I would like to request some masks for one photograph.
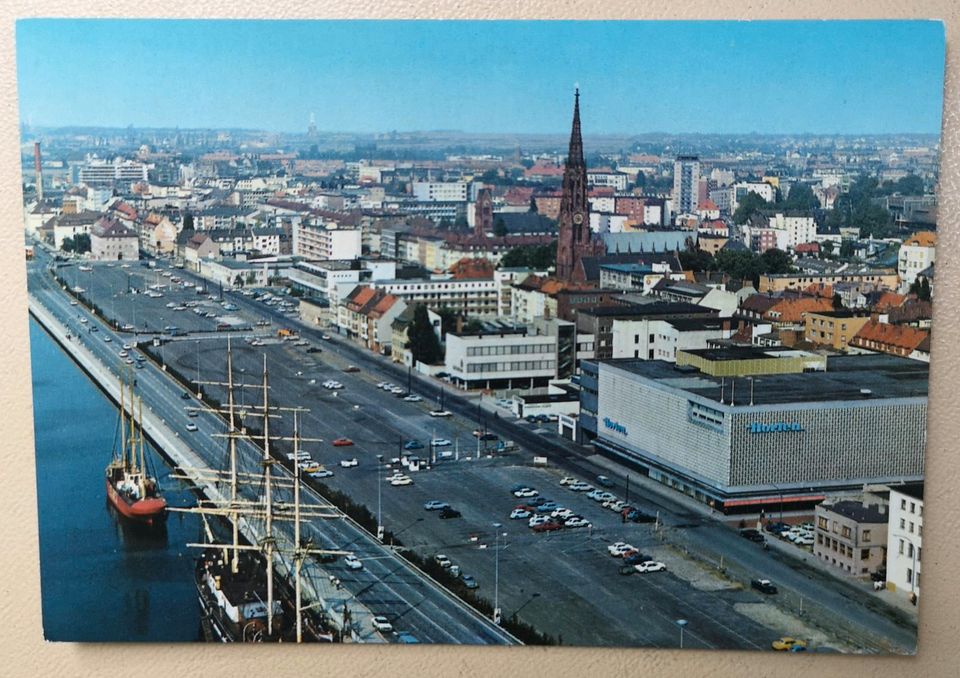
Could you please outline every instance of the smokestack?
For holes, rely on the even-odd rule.
[[[38,200],[38,202],[42,202],[43,198],[43,184],[42,180],[41,157],[40,142],[35,142],[34,147],[34,158],[36,182],[36,189]]]

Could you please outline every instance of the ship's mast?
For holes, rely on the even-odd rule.
[[[121,374],[120,391],[120,417],[121,433],[120,437],[121,449],[121,466],[125,471],[127,468],[126,431],[125,398],[126,384]]]
[[[146,469],[144,451],[143,428],[142,405],[142,396],[138,400],[139,436],[138,434],[139,450],[139,458],[140,470],[139,479],[140,499],[146,498]]]
[[[228,421],[229,448],[230,458],[230,501],[231,505],[230,518],[232,526],[232,544],[231,573],[236,574],[239,569],[239,517],[237,509],[237,498],[238,492],[237,469],[236,433],[235,422],[232,363],[232,350],[230,340],[228,337],[227,365]]]
[[[299,461],[295,462],[294,471],[294,555],[295,589],[296,637],[296,643],[302,643],[301,581],[301,568],[304,556],[301,545],[300,522],[300,468]],[[299,449],[298,411],[293,412],[293,446],[294,458],[296,461]]]
[[[268,372],[266,354],[263,358],[263,403],[264,413],[263,436],[263,451],[264,477],[266,501],[266,515],[265,536],[267,579],[267,605],[268,635],[273,635],[273,556],[274,544],[273,529],[272,488],[271,481],[272,475],[271,468],[272,462],[270,451],[269,422],[270,418],[268,396]]]
[[[135,406],[132,379],[129,383],[130,392],[129,427],[129,455],[131,471],[137,473],[136,437],[135,422]]]

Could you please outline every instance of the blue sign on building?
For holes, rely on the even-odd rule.
[[[621,424],[612,420],[608,417],[605,417],[603,420],[604,425],[609,429],[614,431],[623,435],[627,435],[627,431],[625,427]]]
[[[749,429],[752,434],[782,432],[801,432],[805,430],[799,423],[783,422],[768,424],[754,422],[748,425]]]

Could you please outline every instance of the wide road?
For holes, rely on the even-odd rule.
[[[359,571],[350,571],[339,561],[323,568],[339,579],[347,592],[376,614],[385,614],[392,618],[396,629],[412,633],[420,642],[442,643],[507,644],[516,642],[511,636],[464,604],[442,587],[429,580],[347,518],[311,521],[306,527],[304,536],[313,538],[318,547],[352,551],[364,562],[364,568]],[[163,415],[165,423],[190,441],[191,448],[214,469],[225,469],[228,455],[225,440],[214,436],[226,430],[220,416],[205,412],[194,418],[188,417],[186,408],[200,406],[197,400],[183,398],[183,391],[159,369],[149,364],[146,368],[135,370],[137,389],[147,407]],[[124,342],[129,342],[131,337],[112,331],[80,306],[71,306],[68,298],[51,280],[45,270],[46,257],[41,254],[29,266],[28,291],[75,334],[74,341],[82,340],[106,366],[118,373],[124,363],[118,354]],[[262,452],[243,440],[238,446],[239,465],[242,471],[258,474]],[[321,506],[330,505],[313,490],[307,489],[306,501]],[[190,433],[185,428],[192,420],[200,430]],[[99,332],[88,332],[90,326],[99,326]],[[276,475],[290,477],[285,468]]]
[[[690,620],[685,646],[763,648],[787,629],[762,627],[733,608],[740,604],[761,604],[763,599],[748,591],[699,589],[671,573],[632,577],[618,577],[615,560],[606,555],[605,544],[621,538],[672,564],[682,556],[663,547],[650,525],[622,525],[613,514],[557,485],[560,470],[591,481],[600,472],[616,478],[618,495],[626,495],[622,479],[585,457],[590,452],[542,427],[491,416],[469,400],[445,391],[443,404],[457,416],[439,420],[426,415],[441,396],[436,382],[412,375],[413,390],[425,396],[424,403],[404,403],[376,388],[375,383],[385,377],[406,386],[407,371],[349,343],[320,340],[321,331],[301,324],[276,309],[233,292],[223,295],[249,323],[267,317],[276,327],[299,327],[321,353],[310,353],[287,342],[265,339],[262,347],[241,346],[234,352],[244,381],[254,380],[264,353],[269,356],[273,400],[304,403],[314,410],[305,419],[306,434],[326,441],[312,452],[337,473],[328,483],[375,511],[382,504],[383,523],[405,543],[428,557],[441,550],[476,577],[487,600],[498,596],[506,617],[516,611],[521,619],[569,643],[676,646],[678,617]],[[854,630],[841,636],[874,651],[889,646],[908,651],[915,646],[916,628],[868,594],[779,553],[762,551],[725,526],[682,503],[671,493],[634,477],[629,499],[649,513],[659,512],[667,539],[699,553],[722,554],[732,569],[774,579],[783,591],[813,602]],[[509,509],[518,502],[508,491],[514,483],[528,483],[592,521],[593,529],[534,536],[526,527],[508,519]],[[451,439],[461,461],[441,460],[429,472],[417,473],[413,487],[390,487],[377,472],[376,455],[395,456],[401,440],[417,440],[427,446],[432,437]],[[208,334],[202,339],[187,338],[166,344],[164,358],[182,373],[215,380],[223,372],[224,340]],[[127,271],[99,266],[94,274],[75,274],[81,286],[91,289],[101,307],[129,319],[136,303],[120,292]],[[521,444],[524,454],[476,461],[476,439],[469,433],[479,425]],[[428,499],[448,501],[464,514],[461,520],[444,521],[421,508]],[[153,311],[168,317],[167,304],[200,297],[193,290],[170,290]],[[503,522],[499,564],[499,588],[496,581],[494,522]],[[528,463],[534,453],[548,454],[553,471],[530,467]],[[188,325],[194,314],[180,311],[175,324],[203,332],[210,327]],[[331,377],[346,384],[336,396],[319,385]],[[341,434],[353,438],[354,447],[332,448],[328,442]],[[360,467],[341,470],[338,461],[356,456]],[[350,363],[362,368],[359,375],[341,372]],[[189,273],[174,270],[167,273],[197,282]],[[643,625],[623,621],[643,616]]]

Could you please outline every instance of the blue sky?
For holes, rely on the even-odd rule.
[[[321,130],[364,132],[453,129],[475,132],[563,132],[568,129],[573,85],[580,84],[585,134],[665,132],[857,133],[940,132],[945,36],[939,22],[407,22],[393,21],[308,22],[304,21],[19,20],[16,35],[21,120],[34,125],[166,126],[304,131],[312,111]]]

